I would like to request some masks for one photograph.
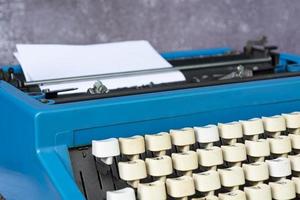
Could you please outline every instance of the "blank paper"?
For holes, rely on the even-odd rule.
[[[17,45],[17,51],[16,56],[21,65],[27,81],[35,81],[73,77],[111,73],[132,71],[141,70],[148,70],[160,68],[168,68],[173,67],[146,41],[129,41],[123,42],[89,45],[41,45],[21,44]],[[145,85],[151,82],[158,84],[169,82],[182,81],[186,79],[180,71],[172,71],[170,72],[152,74],[132,76],[128,77],[119,77],[108,79],[99,80],[109,89]],[[53,90],[71,88],[78,88],[77,92],[86,92],[88,88],[92,87],[95,81],[86,81],[62,83],[41,86],[41,89],[48,89]]]

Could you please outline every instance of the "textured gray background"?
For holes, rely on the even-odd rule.
[[[299,24],[300,14],[300,0],[186,0],[59,0],[0,0],[0,64],[15,63],[12,54],[16,43],[51,43],[84,44],[142,39],[148,40],[160,51],[228,46],[240,48],[246,40],[263,34],[268,36],[271,42],[281,47],[285,51],[300,53],[300,28]]]

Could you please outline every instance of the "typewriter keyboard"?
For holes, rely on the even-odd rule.
[[[300,111],[292,113],[233,122],[229,123],[222,123],[200,127],[186,128],[148,135],[138,135],[127,138],[114,138],[103,140],[94,140],[91,147],[82,148],[70,151],[71,160],[89,160],[86,162],[72,162],[77,182],[87,199],[91,199],[124,200],[133,200],[137,199],[146,200],[182,199],[205,200],[267,200],[271,199],[284,200],[300,198]],[[95,187],[101,192],[95,193]]]

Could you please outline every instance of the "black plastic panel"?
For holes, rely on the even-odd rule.
[[[119,178],[119,174],[117,164],[120,161],[124,161],[127,159],[121,156],[115,157],[113,164],[109,166],[105,164],[101,161],[96,159],[91,152],[91,146],[87,146],[83,147],[73,148],[69,150],[74,176],[77,184],[82,193],[83,193],[87,200],[106,200],[106,192],[109,191],[122,189],[126,187],[131,187],[124,181]],[[141,159],[145,160],[146,157],[153,157],[153,153],[148,152],[140,155]],[[143,183],[148,183],[154,181],[150,176],[140,181]],[[167,177],[176,177],[184,175],[182,173],[173,171],[175,172]],[[178,152],[174,147],[171,151],[167,151],[167,155],[171,155],[172,152]],[[200,148],[195,145],[192,149]],[[194,172],[198,172],[196,169]],[[173,199],[169,197],[168,199]]]

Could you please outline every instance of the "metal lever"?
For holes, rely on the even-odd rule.
[[[104,94],[109,92],[108,88],[100,81],[96,81],[93,86],[93,88],[89,88],[88,91],[89,94]]]

